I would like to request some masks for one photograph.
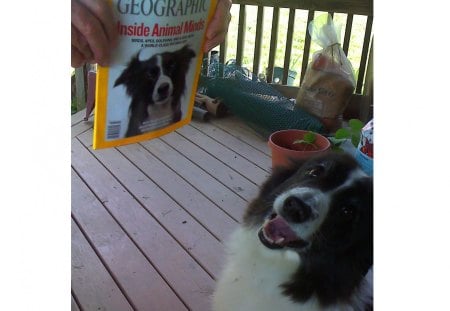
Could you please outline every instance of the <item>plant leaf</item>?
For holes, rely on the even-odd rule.
[[[356,147],[358,147],[359,142],[360,138],[360,135],[353,135],[351,140],[353,145]]]
[[[349,125],[352,131],[357,132],[361,131],[364,125],[359,119],[350,119],[349,121]]]
[[[336,139],[346,139],[351,137],[351,134],[349,130],[345,128],[341,128],[336,131],[335,136]]]
[[[296,140],[292,143],[295,144],[308,143],[306,141],[302,139],[297,139],[299,140]]]
[[[328,139],[334,147],[335,146],[340,146],[344,141],[345,143],[346,139],[338,139],[334,137],[329,137]]]
[[[309,132],[305,134],[303,138],[307,143],[312,144],[315,142],[316,137],[315,133],[311,132]]]

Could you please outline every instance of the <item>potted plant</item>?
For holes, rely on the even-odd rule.
[[[287,167],[297,160],[303,159],[322,153],[326,152],[331,149],[331,142],[323,135],[309,131],[294,129],[287,129],[274,132],[270,135],[268,143],[272,153],[272,168],[279,167]]]
[[[309,131],[293,129],[281,130],[273,133],[269,138],[269,146],[272,152],[272,167],[288,166],[294,161],[307,158],[317,154],[326,152],[331,149],[338,151],[346,151],[353,154],[358,145],[364,124],[359,119],[352,119],[348,121],[348,126],[338,129],[333,136],[328,137]]]

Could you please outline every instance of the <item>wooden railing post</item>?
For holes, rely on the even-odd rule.
[[[264,11],[264,7],[262,6],[258,6],[257,17],[257,26],[255,36],[255,46],[254,55],[253,68],[253,72],[255,75],[259,75],[260,71],[261,49],[262,45],[263,29]]]
[[[267,82],[271,83],[273,80],[273,74],[275,63],[275,59],[278,40],[279,15],[280,9],[279,7],[274,7],[273,9],[272,26],[269,55],[268,65],[266,78]]]
[[[238,44],[236,54],[236,63],[238,66],[242,66],[242,62],[243,58],[245,44],[246,24],[246,9],[245,5],[240,5],[239,15],[238,36],[237,41],[238,39]]]
[[[86,101],[87,79],[87,74],[88,68],[86,67],[90,65],[85,65],[75,69],[75,84],[76,90],[75,90],[77,106],[77,111],[79,111],[85,108],[86,106]]]
[[[308,64],[310,51],[311,41],[311,37],[308,30],[308,26],[313,19],[315,14],[314,10],[309,10],[308,13],[307,24],[307,28],[305,34],[304,44],[303,55],[301,73],[299,87],[303,81],[306,71]]]

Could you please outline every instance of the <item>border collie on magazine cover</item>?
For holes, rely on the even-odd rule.
[[[129,110],[129,119],[128,128],[125,135],[127,137],[138,135],[152,129],[163,127],[181,120],[182,114],[180,101],[186,87],[186,77],[190,64],[191,59],[195,57],[195,52],[187,46],[173,52],[165,52],[148,56],[148,52],[152,49],[146,48],[139,51],[131,60],[124,71],[120,75],[115,82],[114,87],[122,84],[125,86],[127,94],[131,97],[131,102]]]
[[[372,178],[367,176],[359,167],[355,160],[347,154],[330,152],[295,165],[291,168],[274,170],[271,176],[262,186],[258,197],[251,202],[244,215],[242,226],[234,232],[228,245],[226,264],[219,279],[213,298],[213,311],[317,311],[321,310],[334,311],[363,311],[372,310],[373,219],[373,187]]]

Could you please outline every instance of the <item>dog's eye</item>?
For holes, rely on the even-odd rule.
[[[153,68],[149,69],[145,74],[145,77],[148,79],[153,79],[158,75],[159,71],[159,69],[157,68]]]
[[[324,166],[320,165],[317,166],[312,168],[306,171],[305,175],[309,177],[317,177],[323,173],[325,169]]]
[[[355,208],[353,206],[349,205],[345,205],[341,207],[340,212],[340,213],[343,218],[349,219],[353,218],[353,217],[355,213]]]
[[[167,67],[168,72],[172,73],[175,69],[177,64],[176,63],[176,62],[172,60],[173,61],[171,61],[168,63],[166,69]]]

